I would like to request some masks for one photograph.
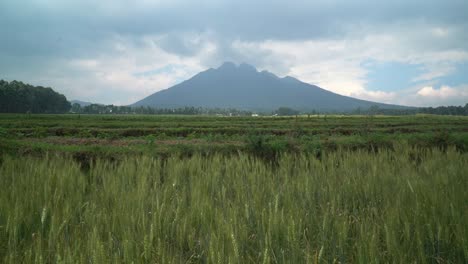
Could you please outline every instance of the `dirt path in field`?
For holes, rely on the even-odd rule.
[[[118,146],[141,145],[149,144],[149,140],[135,139],[123,139],[125,140],[118,139],[114,140],[110,139],[86,138],[75,138],[53,137],[49,137],[45,138],[30,138],[25,141],[34,142],[39,142],[58,145],[97,145]],[[156,145],[176,145],[180,144],[187,145],[230,145],[241,146],[245,143],[241,141],[209,141],[201,139],[170,139],[168,140],[155,140],[154,143]]]

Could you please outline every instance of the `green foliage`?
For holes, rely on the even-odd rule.
[[[253,134],[246,138],[246,150],[253,155],[262,159],[275,162],[281,154],[286,153],[294,153],[299,151],[298,147],[295,144],[292,140],[287,140],[280,138],[281,139],[276,138],[268,137],[261,135],[257,135]]]
[[[80,113],[82,112],[81,105],[77,103],[73,103],[71,107],[71,110],[69,110],[73,113]]]
[[[279,107],[275,112],[275,114],[282,116],[287,116],[298,115],[299,113],[299,111],[286,107]]]
[[[432,144],[444,150],[447,149],[448,146],[451,145],[451,137],[448,131],[444,130],[440,130],[440,131],[435,132],[433,137],[432,140]]]
[[[213,108],[191,107],[169,108],[157,108],[147,107],[139,106],[141,107],[119,106],[111,105],[93,104],[82,107],[78,104],[74,103],[71,109],[71,113],[92,114],[140,114],[163,115],[211,115],[234,116],[250,116],[253,112],[244,110],[232,109]]]
[[[443,148],[454,146],[460,151],[464,152],[468,151],[468,118],[460,116],[344,116],[328,115],[326,122],[322,116],[309,117],[305,116],[291,117],[236,117],[190,116],[112,115],[74,115],[44,115],[0,114],[0,141],[4,141],[0,152],[14,153],[22,155],[33,150],[37,153],[50,152],[88,151],[90,146],[99,145],[104,152],[143,153],[151,155],[179,153],[178,144],[192,145],[195,152],[207,152],[218,151],[228,154],[236,153],[240,150],[247,150],[252,153],[257,153],[261,156],[275,158],[278,152],[295,152],[320,153],[335,150],[339,148],[374,150],[381,148],[391,148],[395,142],[406,142],[413,146],[427,148],[436,147]],[[148,147],[147,136],[154,136],[158,143],[157,149]],[[262,147],[256,146],[255,137],[261,137],[264,143]]]
[[[70,103],[67,100],[64,95],[59,94],[50,88],[46,88],[41,86],[33,86],[16,81],[8,82],[0,80],[0,113],[64,113],[69,111],[71,107]]]
[[[288,117],[147,116],[141,115],[39,115],[1,114],[0,120],[0,263],[133,263],[327,263],[331,262],[352,263],[464,263],[467,257],[466,246],[466,165],[468,161],[468,118],[457,116],[404,116],[398,117],[366,116]]]
[[[8,131],[4,128],[0,127],[0,138],[3,138],[7,137],[8,133]]]
[[[363,109],[359,107],[349,113],[351,114],[364,115],[408,115],[421,114],[444,115],[455,115],[464,116],[468,115],[468,103],[463,106],[450,106],[428,107],[421,107],[417,108],[415,107],[403,109],[389,109],[383,108],[376,106],[372,106],[368,109]]]
[[[89,129],[83,129],[79,132],[78,136],[82,138],[89,138],[93,137],[93,135]]]
[[[148,135],[147,137],[146,135],[146,140],[149,146],[153,146],[155,142],[156,138],[154,135]]]
[[[195,154],[185,159],[170,157],[164,160],[144,156],[113,161],[92,158],[87,156],[74,160],[68,157],[49,155],[42,158],[3,156],[0,167],[0,262],[5,263],[226,263],[426,263],[430,262],[451,263],[465,263],[468,256],[466,245],[468,212],[466,208],[468,182],[465,178],[468,156],[448,147],[446,151],[435,149],[422,151],[400,144],[395,151],[353,152],[339,150],[316,159],[308,155],[282,155],[274,167],[241,152],[232,158],[219,155],[206,157]],[[86,170],[75,160],[88,161]],[[419,163],[414,162],[414,153],[418,154]]]
[[[279,149],[281,148],[281,144],[275,144],[273,145],[267,137],[260,135],[252,135],[246,138],[246,148],[248,152],[257,157],[267,160],[274,161],[277,157],[279,153]]]
[[[36,127],[34,130],[33,136],[35,137],[42,138],[47,136],[48,134],[47,129],[42,127]]]
[[[319,140],[308,140],[304,145],[303,153],[310,154],[318,158],[319,158],[322,156],[323,148]]]
[[[177,151],[177,155],[178,153],[179,157],[184,158],[190,157],[194,155],[195,151],[194,147],[186,144],[178,144],[176,145]]]

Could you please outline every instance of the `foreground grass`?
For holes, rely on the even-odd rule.
[[[382,150],[378,153],[338,151],[322,156],[321,160],[304,155],[281,157],[275,166],[242,154],[231,157],[217,155],[206,157],[196,155],[184,160],[174,157],[163,161],[149,157],[130,158],[114,163],[99,160],[84,171],[73,159],[56,156],[41,158],[23,158],[3,156],[0,168],[0,262],[9,263],[198,263],[324,263],[328,262],[371,263],[426,263],[466,263],[468,256],[468,211],[466,206],[468,183],[466,176],[468,156],[449,148],[445,153],[438,150],[419,150],[399,146],[394,152]]]

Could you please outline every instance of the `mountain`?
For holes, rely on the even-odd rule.
[[[153,94],[131,105],[132,107],[146,106],[158,108],[174,108],[188,106],[212,108],[231,108],[261,111],[271,111],[283,106],[304,111],[316,110],[325,111],[349,111],[357,108],[366,109],[372,106],[377,106],[381,108],[394,109],[407,108],[403,106],[392,105],[362,100],[337,94],[288,76],[281,78],[267,71],[260,72],[253,66],[246,64],[235,65],[229,61],[216,69],[208,69],[179,84]]]

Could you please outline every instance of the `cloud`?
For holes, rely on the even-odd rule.
[[[458,105],[463,106],[468,103],[468,85],[450,86],[446,85],[442,85],[438,86],[433,85],[431,86],[424,86],[422,87],[409,89],[400,95],[399,94],[400,99],[403,103],[410,104],[416,106],[437,106]]]
[[[351,94],[351,96],[362,99],[372,101],[380,102],[385,103],[394,104],[397,98],[398,98],[398,94],[395,92],[375,91],[371,91],[362,89],[360,92]]]
[[[173,0],[161,1],[129,1],[109,0],[93,1],[89,0],[66,2],[60,0],[38,1],[23,1],[5,0],[0,4],[2,20],[28,31],[39,31],[44,24],[53,31],[69,26],[74,32],[78,29],[86,31],[107,32],[111,31],[120,34],[158,34],[170,32],[196,32],[209,28],[231,38],[237,37],[253,41],[265,39],[305,39],[338,36],[349,31],[348,27],[362,24],[383,25],[400,21],[405,22],[419,20],[431,21],[436,24],[462,24],[467,22],[465,12],[468,8],[468,4],[464,0],[441,1],[434,0],[396,1],[377,3],[373,1],[338,1],[334,0],[302,1],[270,1],[266,0],[252,1],[241,0],[237,1],[218,0],[186,1]],[[39,24],[31,29],[31,22]]]
[[[94,50],[92,56],[77,56],[69,58],[43,58],[47,63],[45,67],[37,67],[38,64],[42,64],[41,58],[33,62],[37,68],[27,70],[8,67],[8,65],[20,65],[24,60],[20,57],[13,57],[4,65],[0,60],[0,67],[5,67],[8,79],[18,79],[38,85],[51,86],[63,93],[69,98],[117,104],[130,104],[159,90],[164,89],[184,80],[205,69],[199,62],[204,56],[208,56],[214,49],[213,45],[207,42],[200,46],[196,56],[183,56],[168,52],[156,43],[164,36],[145,36],[138,38],[131,38],[115,35],[112,39],[111,44],[105,49]]]
[[[0,2],[0,24],[5,26],[0,27],[0,78],[18,79],[40,85],[50,85],[72,99],[124,104],[131,103],[147,95],[175,84],[209,67],[215,67],[225,61],[246,62],[283,76],[290,75],[341,94],[354,96],[364,99],[393,103],[402,103],[406,87],[397,87],[393,92],[368,88],[369,67],[365,67],[365,61],[392,62],[421,66],[422,72],[411,79],[413,88],[454,74],[459,64],[468,62],[468,17],[464,14],[468,7],[468,1],[394,1],[377,4],[373,1],[291,1],[286,4],[280,1],[246,1],[206,0],[194,2],[180,1],[139,1],[135,2],[106,0],[98,1],[85,0],[72,2],[55,0],[43,1],[20,1],[6,0]]]
[[[460,50],[436,50],[431,48],[427,49],[423,47],[417,48],[419,42],[409,43],[398,40],[410,38],[407,32],[385,32],[377,34],[372,34],[344,39],[296,41],[285,41],[269,40],[261,42],[251,42],[237,43],[233,46],[239,49],[255,50],[254,57],[258,58],[261,53],[267,58],[259,62],[262,67],[269,67],[273,72],[285,75],[291,75],[307,82],[319,85],[340,94],[354,96],[364,99],[373,99],[385,102],[398,103],[396,94],[382,91],[372,91],[367,89],[367,77],[369,69],[365,66],[367,61],[384,62],[396,62],[421,66],[422,74],[413,78],[412,82],[430,81],[450,74],[455,71],[458,63],[468,61],[468,51]],[[268,61],[278,61],[279,63],[272,65]],[[401,87],[398,89],[402,90],[409,87]]]
[[[88,77],[86,81],[89,86],[82,84],[83,80],[80,78],[71,78],[68,84],[78,89],[78,85],[82,87],[79,92],[74,94],[75,97],[85,94],[90,94],[99,98],[106,99],[109,92],[120,95],[109,102],[117,104],[127,104],[132,103],[159,90],[167,88],[192,76],[205,68],[199,64],[199,58],[209,54],[213,48],[209,43],[200,48],[197,57],[189,56],[182,56],[168,52],[157,45],[157,41],[162,38],[158,36],[146,36],[137,43],[120,37],[116,42],[115,49],[113,52],[103,53],[97,56],[92,60],[73,59],[68,62],[69,72],[82,72]]]
[[[419,96],[431,98],[442,99],[451,98],[449,97],[465,96],[467,95],[465,90],[463,89],[458,90],[447,86],[443,86],[439,88],[441,89],[434,89],[434,88],[430,86],[426,86],[426,87],[421,88],[417,93]]]

